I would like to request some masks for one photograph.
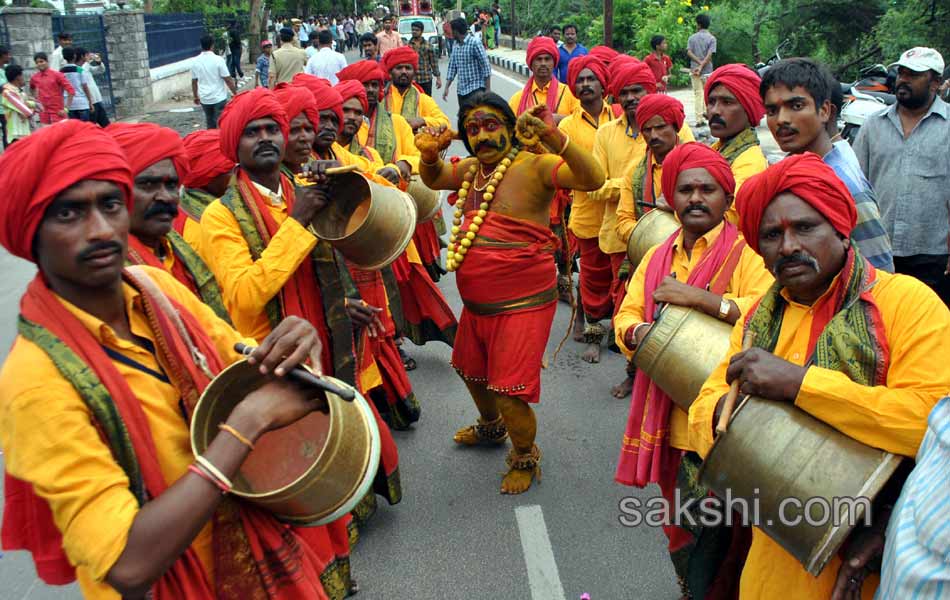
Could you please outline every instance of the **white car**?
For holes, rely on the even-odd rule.
[[[442,41],[442,34],[437,30],[433,17],[426,15],[408,15],[399,18],[397,27],[398,32],[404,43],[408,44],[409,41],[412,36],[412,23],[417,21],[423,23],[423,36],[429,43],[437,53],[437,56],[441,55]]]

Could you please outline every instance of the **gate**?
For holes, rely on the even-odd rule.
[[[61,32],[66,31],[72,35],[73,46],[80,47],[99,55],[105,68],[103,72],[94,74],[94,78],[102,95],[103,106],[112,118],[116,118],[111,78],[111,72],[105,34],[105,27],[102,15],[89,14],[91,15],[52,15],[52,36],[55,44],[57,35]]]

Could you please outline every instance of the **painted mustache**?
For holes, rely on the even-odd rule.
[[[501,144],[491,141],[486,140],[479,143],[475,148],[476,153],[480,151],[485,148],[490,149],[497,150],[501,150],[502,148]]]
[[[779,259],[773,266],[772,271],[773,275],[777,277],[782,269],[788,266],[803,265],[812,268],[818,275],[821,271],[820,266],[818,262],[815,258],[804,252],[800,252]]]

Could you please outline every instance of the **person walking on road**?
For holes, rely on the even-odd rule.
[[[567,83],[568,75],[568,65],[571,60],[577,57],[587,55],[589,50],[577,41],[577,26],[573,24],[568,24],[563,26],[563,31],[564,43],[558,47],[559,55],[559,60],[554,74],[561,83]]]
[[[243,78],[244,74],[241,67],[242,45],[240,32],[236,21],[232,21],[227,32],[228,38],[229,55],[228,64],[229,72],[232,78],[240,77]]]
[[[484,91],[490,91],[491,69],[486,51],[478,35],[470,33],[466,21],[461,18],[451,20],[451,27],[455,43],[449,62],[447,70],[447,79],[442,96],[445,101],[453,81],[458,77],[458,84],[457,91],[459,104],[475,92]]]
[[[196,105],[201,105],[205,115],[207,129],[217,129],[217,121],[227,101],[229,88],[232,94],[236,94],[236,85],[228,70],[225,60],[213,51],[214,43],[213,36],[205,35],[200,40],[202,51],[194,60],[191,67],[193,100]]]
[[[699,126],[706,124],[705,110],[704,91],[705,82],[713,70],[712,56],[717,52],[717,39],[708,31],[711,21],[708,14],[703,13],[696,16],[697,32],[690,36],[687,43],[687,53],[690,59],[690,77],[694,98],[695,124]]]
[[[340,70],[346,67],[347,63],[344,55],[333,50],[334,39],[331,32],[327,30],[323,30],[316,34],[318,39],[319,49],[308,61],[305,68],[305,73],[329,80],[332,85],[336,85],[339,81],[337,74]]]
[[[261,53],[256,62],[255,84],[254,87],[267,87],[269,78],[270,65],[273,49],[273,43],[266,39],[261,42]]]
[[[422,36],[424,28],[422,21],[414,21],[411,26],[412,36],[408,45],[419,55],[419,61],[414,80],[423,90],[427,95],[432,96],[432,82],[434,78],[436,82],[436,89],[441,89],[442,85],[441,76],[438,64],[438,58],[435,50]]]
[[[306,52],[302,49],[293,45],[293,42],[296,38],[293,30],[289,28],[282,28],[280,34],[282,45],[272,55],[268,86],[272,89],[280,83],[290,83],[295,75],[304,71],[308,59]]]
[[[394,19],[391,15],[387,15],[383,20],[383,29],[377,35],[379,56],[383,56],[388,51],[404,45],[401,37],[397,32],[393,30]]]

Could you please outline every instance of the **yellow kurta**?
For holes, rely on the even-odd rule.
[[[0,374],[0,437],[6,468],[10,474],[32,484],[38,495],[49,503],[55,524],[63,534],[63,547],[70,561],[77,566],[77,576],[84,598],[117,599],[121,596],[104,580],[124,549],[139,506],[129,487],[128,479],[93,424],[93,416],[74,387],[62,375],[46,353],[33,343],[18,335]],[[188,427],[179,409],[180,393],[174,386],[115,359],[112,365],[120,372],[141,404],[156,446],[158,462],[165,481],[170,485],[186,473],[193,460]],[[175,279],[158,268],[142,267],[165,293],[197,318],[225,361],[230,363],[240,358],[233,350],[234,342],[247,341]],[[112,327],[60,298],[65,307],[102,345],[154,371],[167,370],[167,365],[159,365],[155,356],[140,345],[119,338]],[[155,337],[144,314],[139,293],[129,285],[122,285],[131,333],[155,343]],[[192,544],[209,577],[213,577],[211,523],[201,530]]]
[[[276,296],[302,263],[307,260],[318,239],[297,221],[289,217],[286,204],[282,202],[267,205],[271,216],[279,227],[259,259],[254,261],[235,217],[218,199],[206,208],[201,220],[203,258],[219,282],[225,305],[236,328],[244,335],[261,340],[272,330],[264,307]]]
[[[583,108],[578,101],[577,109],[559,123],[558,128],[569,136],[572,144],[578,144],[589,152],[593,151],[594,139],[599,128],[610,122],[614,118],[610,105],[603,101],[601,110],[596,122]],[[587,191],[571,190],[572,200],[569,227],[576,237],[583,239],[597,238],[603,221],[604,203],[589,199]]]
[[[950,363],[947,359],[947,344],[950,337],[950,314],[935,294],[923,284],[908,276],[890,274],[877,270],[878,281],[870,292],[880,310],[890,357],[886,386],[869,387],[853,382],[843,373],[811,366],[807,371],[795,403],[797,407],[855,439],[871,446],[914,458],[925,433],[928,415],[939,399],[950,390]],[[841,561],[835,556],[818,578],[812,576],[789,554],[758,529],[754,529],[752,546],[742,574],[741,593],[743,598],[780,598],[787,600],[829,598]],[[713,443],[714,413],[718,400],[729,390],[724,378],[728,363],[727,357],[710,376],[689,411],[689,444],[705,457]],[[774,354],[800,366],[808,359],[807,348],[812,319],[812,307],[796,303],[788,301]],[[740,351],[743,323],[740,319],[732,331],[729,357]],[[863,588],[863,597],[868,599],[873,595],[877,577]]]
[[[637,222],[635,210],[635,204],[636,200],[652,201],[652,198],[644,199],[634,197],[632,177],[637,165],[634,165],[634,169],[628,172],[627,176],[620,181],[620,194],[616,212],[616,218],[615,231],[618,237],[623,244],[625,249],[630,236]],[[656,163],[655,157],[651,157],[653,165],[653,189],[656,197],[661,197],[662,165]]]
[[[773,278],[766,268],[761,257],[747,246],[743,250],[723,297],[736,303],[742,314],[773,284]],[[615,339],[617,344],[629,360],[633,355],[633,351],[625,346],[624,337],[628,329],[644,322],[644,308],[645,304],[644,287],[648,266],[659,245],[648,250],[632,277],[622,303],[614,319]],[[686,282],[690,274],[696,267],[705,251],[718,237],[724,228],[721,223],[696,241],[689,257],[682,245],[683,235],[681,231],[674,246],[670,273],[675,274],[677,281]],[[687,437],[687,413],[674,404],[670,420],[670,443],[675,448],[690,449]]]
[[[441,110],[433,98],[417,89],[418,95],[418,117],[423,118],[427,126],[436,127],[440,125],[451,126],[448,118]],[[393,115],[401,115],[404,101],[404,94],[399,91],[394,85],[390,85],[383,101]]]
[[[628,124],[626,116],[622,116],[599,128],[595,137],[593,155],[605,169],[606,179],[604,186],[599,190],[588,193],[588,199],[604,203],[603,219],[599,230],[599,245],[602,252],[609,253],[626,252],[626,240],[621,239],[617,231],[617,212],[622,186],[625,180],[628,184],[633,171],[645,155],[646,147],[643,137],[638,134],[634,135]],[[679,133],[679,139],[683,143],[695,140],[690,127],[684,124]]]
[[[411,127],[402,115],[392,114],[392,118],[395,142],[395,160],[404,160],[411,165],[413,173],[418,173],[420,154],[414,143],[414,135]],[[369,126],[365,121],[357,133],[357,137],[361,146],[366,146],[369,134]],[[383,162],[389,161],[392,157],[383,157]]]
[[[579,102],[566,84],[558,84],[558,98],[554,113],[567,116],[574,112],[579,105]],[[542,87],[535,81],[532,87],[532,92],[533,103],[529,101],[528,108],[538,104],[545,104],[547,97],[547,92],[551,82]],[[524,91],[523,89],[516,92],[509,100],[509,105],[514,113],[518,116],[518,108]]]
[[[200,254],[201,230],[199,221],[190,218],[186,218],[183,226],[182,237],[194,250]]]
[[[747,149],[736,157],[736,158],[730,166],[736,183],[736,192],[737,194],[741,186],[746,180],[755,175],[762,172],[768,168],[768,162],[759,145],[755,145]],[[728,209],[726,217],[733,223],[738,223],[738,213],[736,212],[735,203]],[[715,150],[720,151],[722,146],[722,142],[718,141],[711,146]]]

